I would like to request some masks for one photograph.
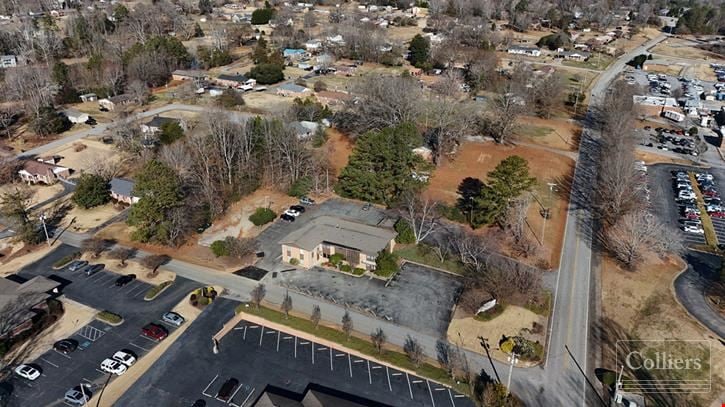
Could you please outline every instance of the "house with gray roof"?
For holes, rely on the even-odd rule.
[[[342,255],[345,261],[354,268],[360,268],[373,271],[376,267],[376,258],[383,249],[392,252],[394,246],[397,233],[391,228],[368,225],[345,219],[329,216],[319,216],[298,229],[288,234],[281,242],[283,261],[290,263],[296,263],[305,268],[310,268],[327,262],[330,256],[337,254]]]
[[[307,95],[311,94],[311,90],[303,86],[298,85],[293,83],[285,83],[287,84],[280,85],[277,89],[277,94],[281,96],[290,97],[303,97]]]
[[[0,305],[5,321],[0,328],[0,338],[12,337],[32,327],[33,319],[47,310],[47,300],[58,293],[59,282],[50,279],[43,276],[37,276],[29,280],[16,276],[10,276],[6,278],[0,278]]]
[[[134,182],[129,180],[118,178],[113,178],[110,182],[110,187],[111,197],[116,201],[125,203],[130,205],[138,202],[140,198],[136,196],[134,196],[132,192],[134,188]]]

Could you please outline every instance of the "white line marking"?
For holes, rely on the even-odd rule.
[[[294,349],[294,357],[297,358],[297,338],[295,335],[294,340],[295,344]]]
[[[132,346],[136,347],[143,350],[147,352],[151,351],[150,350],[141,346],[135,344],[135,343],[132,342],[128,343]]]
[[[393,376],[397,376],[402,375],[402,373],[398,372],[390,374]]]
[[[431,400],[433,407],[435,407],[435,403],[433,395],[431,390],[430,383],[427,379],[426,381],[428,388],[431,399]]]
[[[59,366],[51,362],[44,358],[41,358],[41,360],[42,360],[50,365],[55,367],[58,368]]]
[[[333,363],[332,348],[329,348],[330,362],[330,368],[332,372],[333,370]]]
[[[209,389],[209,388],[219,376],[218,373],[209,383],[206,387],[202,392],[203,395],[210,397],[213,397],[205,392]]]
[[[358,359],[353,362],[354,363],[360,363],[364,362],[364,360]]]
[[[237,393],[241,390],[242,386],[241,384],[239,385],[238,385],[236,390],[234,392],[229,399],[230,400],[226,403],[228,404],[232,402]]]
[[[265,334],[272,334],[277,333],[276,331],[272,330],[265,332]]]
[[[367,364],[369,379],[369,384],[372,384],[372,382],[370,366],[369,360],[368,359]]]
[[[326,347],[320,347],[317,349],[323,351],[329,349]]]
[[[314,366],[315,360],[315,351],[314,342],[312,342],[311,351],[312,363]]]
[[[253,388],[252,390],[242,403],[241,406],[243,407],[250,398],[255,391],[256,389],[257,388]]]
[[[72,359],[71,357],[60,352],[54,349],[53,349],[55,353],[57,353],[59,355],[68,359]]]
[[[449,387],[448,392],[449,396],[452,406],[455,407],[455,403],[451,392]]]
[[[390,374],[387,366],[385,366],[387,379],[389,387],[389,389],[392,393],[392,388],[390,380]]]
[[[421,383],[424,381],[422,380],[412,380],[412,383],[416,384]]]
[[[408,382],[409,391],[411,399],[413,399],[413,396],[412,389],[409,377],[409,376],[406,372],[407,384]]]
[[[306,345],[310,343],[306,341],[302,341],[301,340],[300,345]]]
[[[373,365],[372,369],[379,369],[383,367],[379,365],[378,365],[374,366]]]
[[[280,334],[278,331],[278,335],[277,342],[276,351],[279,352],[280,340]]]
[[[348,353],[348,361],[349,367],[350,377],[353,377],[351,361],[350,355]]]
[[[343,353],[338,353],[334,355],[337,357],[343,357],[347,354]]]
[[[263,346],[262,345],[262,341],[264,336],[264,326],[262,326],[261,331],[262,333],[260,334],[259,347]]]
[[[292,336],[284,336],[283,339],[287,340],[292,339]]]

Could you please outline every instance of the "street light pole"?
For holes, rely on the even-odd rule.
[[[42,213],[39,218],[42,224],[44,231],[46,239],[46,241],[49,247],[51,246],[50,239],[49,241],[49,236],[46,225],[45,221],[46,217],[45,213]]]

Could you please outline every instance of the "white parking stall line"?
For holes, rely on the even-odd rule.
[[[335,357],[343,357],[347,355],[344,353],[337,353],[336,352]]]
[[[350,377],[353,377],[352,367],[350,354],[348,354],[348,361],[349,367]]]
[[[252,329],[256,329],[260,327],[257,325],[250,325],[249,328]]]
[[[108,276],[104,273],[100,273],[100,272],[94,275],[87,278],[87,281],[94,281],[94,283],[97,282],[93,280],[99,280],[103,277]]]
[[[148,352],[151,350],[136,344],[132,342],[129,342],[130,345],[143,350],[147,352]]]
[[[292,336],[283,336],[282,339],[285,340],[291,340],[292,338]]]
[[[409,376],[408,373],[405,373],[409,389],[409,391],[411,399],[414,399],[412,391],[412,389]]]
[[[256,389],[257,388],[253,388],[251,392],[249,394],[241,404],[240,407],[244,407],[249,399],[251,398],[254,393]]]
[[[231,395],[227,404],[231,404],[231,403],[236,395],[242,388],[244,386],[240,385],[239,385],[232,395]]]
[[[332,348],[329,348],[329,352],[330,366],[331,371],[333,371],[333,357]]]
[[[370,367],[370,363],[368,359],[367,361],[367,365],[369,378],[369,384],[372,384],[371,371]]]
[[[259,343],[259,347],[263,346],[262,345],[262,343],[264,335],[264,328],[266,327],[262,326],[261,329],[261,331]]]
[[[133,287],[133,289],[129,291],[129,292],[134,290],[140,286],[144,286],[144,284],[139,282],[137,281],[139,280],[135,280],[120,289],[123,291],[127,290],[132,287]]]
[[[135,293],[132,298],[136,298],[140,295],[145,294],[145,293],[147,290],[145,286],[142,286],[142,289]]]
[[[384,366],[376,365],[371,367],[373,368],[371,369],[380,369]]]
[[[456,398],[464,398],[465,396],[461,394],[457,394],[452,397]]]
[[[391,374],[393,376],[399,376],[403,374],[400,372],[396,372]]]
[[[59,368],[59,366],[51,362],[44,358],[39,358],[43,361],[56,368]]]
[[[426,381],[429,392],[430,398],[431,398],[432,406],[435,407],[435,402],[432,391],[431,390],[430,383],[427,379]]]
[[[126,294],[131,295],[136,295],[139,293],[144,291],[145,287],[145,285],[144,284],[140,284],[135,287]]]
[[[96,368],[95,370],[100,373],[104,375],[108,374],[107,373],[101,370]]]
[[[321,351],[328,350],[328,348],[326,347],[318,347],[318,349],[316,350]]]
[[[455,407],[455,402],[452,394],[450,390],[450,389],[449,387],[448,392],[449,396],[452,406]]]
[[[418,384],[423,382],[423,380],[419,380],[413,379],[415,380],[412,380],[413,385],[414,384]]]
[[[315,346],[314,342],[312,342],[311,351],[311,359],[313,366],[315,362]]]
[[[278,330],[277,334],[278,332],[277,342],[276,351],[279,352],[280,340],[280,333]]]
[[[355,359],[357,360],[353,361],[353,363],[362,363],[365,361],[361,359]]]
[[[53,350],[54,352],[59,355],[63,357],[68,359],[72,359],[71,357],[58,351],[54,349]]]
[[[217,374],[208,384],[202,392],[202,394],[208,397],[212,397],[211,395],[206,393],[207,391],[216,380],[219,376],[219,374]]]
[[[297,338],[295,335],[294,340],[294,357],[297,358]]]
[[[389,391],[393,392],[392,391],[392,387],[390,379],[390,375],[389,370],[387,366],[385,366],[387,379],[388,384],[389,388]]]
[[[271,330],[267,330],[269,331],[265,332],[265,334],[272,334],[277,333],[277,331]]]
[[[300,341],[300,345],[306,345],[310,343],[311,342],[305,341]]]
[[[243,340],[246,340],[246,335],[248,326],[245,325],[244,328],[243,336]]]

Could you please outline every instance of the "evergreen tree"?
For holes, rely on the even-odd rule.
[[[213,6],[211,0],[200,0],[198,6],[201,14],[206,15],[211,14],[213,10]]]
[[[107,203],[110,199],[110,183],[104,178],[95,174],[86,173],[82,174],[78,182],[72,199],[74,203],[85,209],[87,209]]]
[[[428,39],[419,34],[416,34],[411,41],[409,48],[410,54],[409,60],[411,64],[417,68],[423,68],[427,64],[430,57],[430,44]]]
[[[143,242],[154,241],[165,243],[168,239],[168,234],[164,224],[167,218],[167,213],[172,209],[180,205],[182,197],[180,180],[175,171],[160,161],[152,160],[145,164],[137,176],[133,195],[140,197],[140,201],[132,206],[128,218],[128,224],[137,227],[133,237]]]
[[[528,163],[524,158],[514,155],[508,157],[500,162],[493,171],[488,173],[489,185],[494,192],[502,199],[507,202],[517,197],[522,193],[531,189],[536,183],[536,177],[530,177]]]

